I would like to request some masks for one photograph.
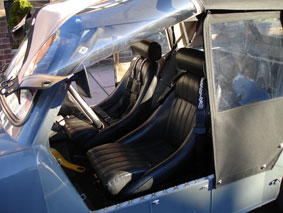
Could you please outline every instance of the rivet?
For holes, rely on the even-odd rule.
[[[223,183],[224,182],[220,179],[217,183],[219,185]]]
[[[261,169],[265,169],[267,167],[266,164],[263,164],[261,167]]]
[[[82,200],[86,200],[87,196],[85,194],[81,194],[80,196]]]
[[[159,205],[160,200],[159,202],[159,200],[155,200],[151,203],[154,205]]]
[[[47,81],[42,82],[42,86],[45,87],[49,87],[51,83],[51,81],[49,80],[45,80]]]
[[[278,148],[283,149],[283,143],[281,143]]]

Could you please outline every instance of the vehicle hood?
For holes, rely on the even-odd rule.
[[[74,0],[70,0],[44,6],[33,15],[29,32],[5,73],[1,80],[16,79],[16,83],[13,89],[26,88],[47,88],[64,79],[68,78],[74,73],[80,71],[84,67],[88,67],[122,49],[163,29],[189,18],[194,17],[202,12],[200,4],[195,0],[95,0],[86,0],[82,1]]]

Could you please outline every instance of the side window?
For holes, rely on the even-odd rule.
[[[254,20],[245,20],[220,23],[215,23],[211,25],[212,53],[212,63],[214,72],[216,101],[216,106],[219,112],[240,106],[283,96],[283,52],[282,48],[283,44],[283,32],[279,16],[278,18],[262,18]]]

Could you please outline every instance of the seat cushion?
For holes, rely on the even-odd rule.
[[[160,140],[161,141],[149,141],[142,143],[138,143],[124,144],[116,143],[106,144],[93,148],[87,152],[90,161],[94,168],[99,179],[110,193],[114,195],[118,194],[123,187],[132,180],[141,175],[145,172],[150,168],[154,166],[172,153],[174,149],[169,145]]]
[[[87,140],[92,137],[94,137],[97,133],[98,135],[98,131],[96,127],[88,122],[82,119],[80,119],[72,115],[73,116],[69,116],[64,119],[65,122],[64,127],[66,133],[68,134],[69,138],[76,142],[76,143],[80,143],[84,144],[86,140]]]

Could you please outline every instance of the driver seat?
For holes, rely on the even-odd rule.
[[[144,101],[144,97],[150,86],[153,78],[157,71],[158,65],[156,61],[161,58],[161,47],[158,43],[148,39],[146,39],[131,46],[132,52],[138,56],[133,59],[128,70],[115,90],[102,102],[91,108],[98,116],[104,125],[104,129],[97,129],[93,124],[88,122],[81,114],[73,115],[65,117],[64,128],[65,131],[77,147],[83,148],[87,141],[91,139],[91,144],[100,145],[101,143],[105,143],[116,140],[128,132],[132,130],[144,121],[150,111],[149,109],[150,105],[150,99]]]
[[[130,133],[114,143],[105,144],[92,148],[87,153],[90,162],[93,167],[97,177],[109,193],[113,195],[128,196],[143,191],[152,189],[170,177],[176,171],[178,171],[185,161],[192,156],[193,150],[196,140],[196,134],[194,130],[201,128],[196,128],[196,119],[198,119],[198,123],[204,123],[205,116],[197,116],[199,110],[203,110],[205,95],[203,69],[204,63],[204,53],[197,50],[183,48],[178,51],[176,55],[176,61],[179,68],[188,71],[178,79],[176,84],[164,101],[149,119],[139,127]]]

